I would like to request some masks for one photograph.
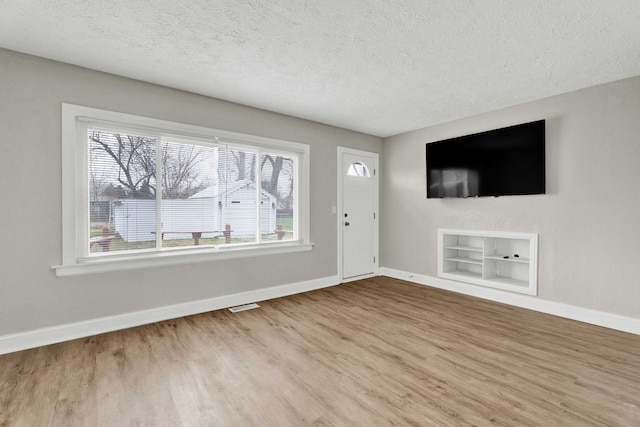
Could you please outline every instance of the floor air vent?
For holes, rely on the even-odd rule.
[[[259,305],[255,303],[249,303],[251,304],[247,304],[230,308],[228,310],[234,313],[252,309],[257,308],[259,308]]]

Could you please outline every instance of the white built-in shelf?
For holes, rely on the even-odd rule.
[[[524,264],[530,263],[530,259],[521,257],[517,258],[514,257],[504,258],[504,256],[486,256],[483,258],[489,259],[493,259],[499,261],[507,262],[511,262],[526,263]]]
[[[534,295],[537,294],[537,234],[527,233],[495,232],[489,232],[466,230],[438,229],[438,277]]]
[[[482,279],[482,273],[464,270],[459,270],[458,274],[461,278],[472,279]]]
[[[450,246],[445,249],[449,249],[462,251],[479,252],[483,252],[483,248],[482,247],[462,246]]]
[[[482,259],[477,259],[461,257],[450,257],[452,258],[447,258],[447,261],[451,261],[465,263],[476,264],[480,265],[484,264]]]
[[[497,276],[491,278],[491,281],[500,284],[511,286],[518,286],[522,288],[527,288],[529,283],[525,280],[521,280],[515,279],[511,277],[503,277]]]

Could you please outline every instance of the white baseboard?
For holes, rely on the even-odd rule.
[[[50,327],[14,334],[0,336],[0,354],[4,354],[75,339],[156,322],[235,306],[277,298],[332,286],[341,283],[337,275],[323,278],[250,291],[152,309]]]
[[[0,355],[37,347],[151,323],[250,303],[263,301],[332,286],[339,284],[340,280],[337,275],[323,278],[262,289],[152,309],[44,328],[26,332],[0,336]],[[536,297],[507,292],[404,271],[381,267],[378,274],[416,283],[537,311],[634,334],[640,335],[640,319],[623,316],[540,299]]]
[[[640,335],[640,319],[628,317],[541,299],[537,297],[502,291],[425,275],[421,275],[394,269],[382,267],[379,274],[386,276],[459,293],[524,308],[540,312],[591,324],[630,333]]]

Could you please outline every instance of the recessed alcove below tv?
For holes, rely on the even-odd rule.
[[[438,276],[442,278],[533,295],[537,295],[537,233],[493,232],[470,230],[438,229]]]

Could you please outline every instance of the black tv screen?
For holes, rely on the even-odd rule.
[[[468,197],[545,194],[545,120],[532,122],[426,144],[427,184],[427,198]]]

